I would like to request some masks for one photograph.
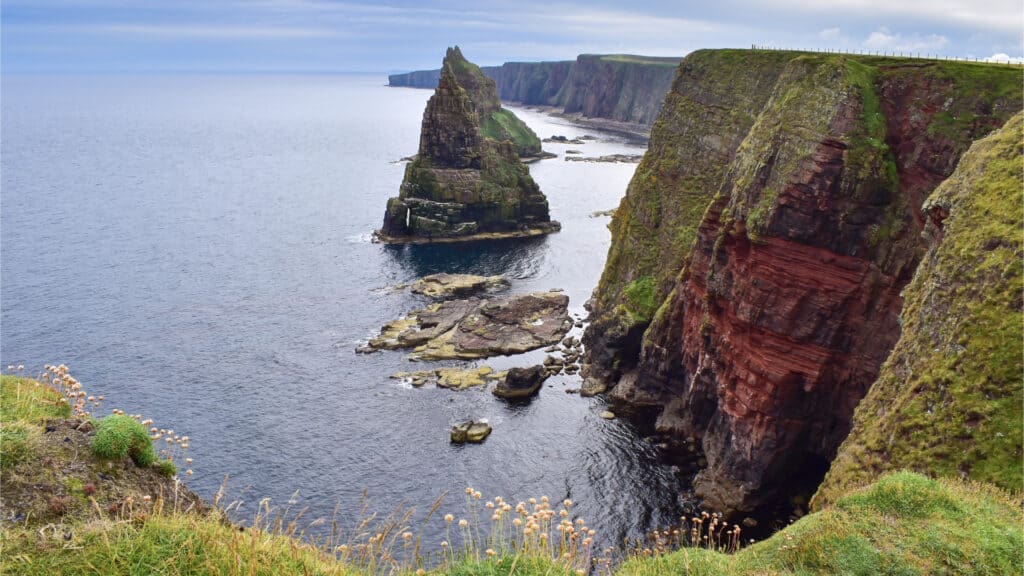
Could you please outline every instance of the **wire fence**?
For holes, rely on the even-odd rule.
[[[868,56],[910,58],[926,60],[968,62],[973,62],[985,64],[995,64],[1019,67],[1024,67],[1024,62],[1015,62],[1011,59],[1006,60],[986,58],[959,57],[910,51],[890,50],[857,50],[821,49],[801,49],[752,44],[750,49],[765,51],[786,51],[825,54],[857,55]]]

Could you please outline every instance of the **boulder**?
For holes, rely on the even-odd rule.
[[[492,432],[492,427],[488,424],[484,422],[474,421],[470,420],[456,425],[452,427],[450,435],[451,442],[459,444],[464,443],[480,443]]]
[[[504,379],[500,380],[492,392],[496,396],[509,399],[525,398],[536,394],[548,376],[544,366],[536,365],[526,368],[513,368],[508,371]]]

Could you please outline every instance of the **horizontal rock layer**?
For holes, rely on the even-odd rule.
[[[951,172],[971,141],[995,129],[1021,107],[1020,70],[985,65],[791,53],[724,50],[696,52],[685,59],[653,132],[649,148],[612,222],[613,239],[605,272],[592,300],[592,323],[585,336],[588,354],[585,375],[612,383],[611,400],[652,409],[659,431],[701,440],[708,465],[697,477],[696,489],[707,505],[728,512],[750,512],[814,489],[848,431],[853,411],[873,382],[900,333],[901,290],[910,281],[923,250],[921,201]]]

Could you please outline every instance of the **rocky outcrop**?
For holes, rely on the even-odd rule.
[[[961,159],[953,175],[929,196],[923,207],[929,249],[904,293],[901,336],[868,394],[856,410],[852,428],[811,504],[820,509],[854,488],[868,484],[888,470],[910,469],[933,476],[961,477],[991,483],[1018,494],[1024,489],[1021,466],[1024,395],[1020,377],[1024,370],[1024,339],[1021,334],[1024,249],[1021,176],[1024,172],[1024,116],[1019,113],[998,132],[974,144]]]
[[[520,159],[519,152],[540,152],[540,140],[514,115],[501,107],[492,81],[482,75],[479,68],[465,60],[457,47],[448,51],[435,93],[428,102],[423,121],[418,155],[407,166],[399,196],[388,201],[383,227],[375,234],[378,240],[386,242],[447,241],[491,237],[527,236],[548,233],[559,229],[558,223],[550,220],[547,200]]]
[[[393,373],[390,377],[418,388],[430,383],[440,388],[456,390],[464,390],[477,387],[483,387],[492,382],[502,380],[505,376],[504,372],[496,373],[488,366],[466,368],[442,368],[431,370]]]
[[[526,368],[512,367],[504,377],[495,387],[492,391],[493,395],[507,399],[518,399],[527,398],[536,394],[548,376],[546,369],[543,365],[536,365]]]
[[[558,342],[573,327],[567,311],[568,297],[556,292],[537,292],[483,300],[475,298],[441,302],[413,312],[384,326],[380,336],[371,340],[367,346],[376,349],[391,349],[414,348],[412,358],[426,360],[451,359],[473,359],[522,353]]]
[[[922,253],[920,202],[949,174],[970,142],[996,128],[1021,107],[1020,70],[985,65],[793,53],[728,50],[696,52],[685,59],[652,134],[650,146],[612,222],[613,239],[605,272],[592,300],[592,322],[584,338],[588,354],[585,375],[613,384],[609,400],[654,415],[658,432],[700,440],[707,461],[694,486],[707,505],[725,512],[752,512],[814,488],[849,430],[853,411],[874,380],[900,333],[901,292],[912,276]]]
[[[481,443],[492,432],[492,427],[485,422],[477,421],[468,421],[453,426],[450,435],[451,442],[459,444],[464,443]]]
[[[511,285],[508,280],[501,276],[483,276],[468,274],[459,274],[439,273],[426,276],[415,281],[410,288],[410,292],[438,299],[449,299],[455,297],[463,297],[488,292],[496,292],[507,288]]]
[[[657,117],[663,100],[673,81],[675,70],[681,59],[630,55],[580,55],[575,61],[539,62],[533,63],[511,62],[495,67],[483,67],[482,72],[495,81],[500,98],[505,101],[560,108],[566,113],[579,115],[585,118],[607,119],[649,127]],[[440,74],[438,70],[389,75],[389,85],[425,88],[434,88]]]

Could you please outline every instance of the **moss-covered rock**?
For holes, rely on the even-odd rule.
[[[1024,121],[1019,113],[1000,131],[974,144],[961,160],[954,174],[933,192],[924,206],[931,245],[904,294],[901,336],[877,380],[855,413],[853,430],[841,447],[813,502],[819,509],[851,488],[865,484],[885,470],[907,468],[939,476],[957,476],[989,482],[1019,493],[1024,487],[1021,464],[1024,393],[1022,386],[1024,339],[1022,335],[1022,259],[1024,255],[1022,200]]]
[[[445,241],[503,236],[529,236],[559,230],[559,224],[550,220],[547,200],[520,159],[520,153],[540,153],[540,142],[534,133],[510,112],[501,108],[492,80],[485,77],[477,66],[465,60],[457,47],[448,50],[435,93],[428,102],[422,124],[419,154],[407,167],[399,196],[388,201],[383,226],[376,237],[384,242]]]

